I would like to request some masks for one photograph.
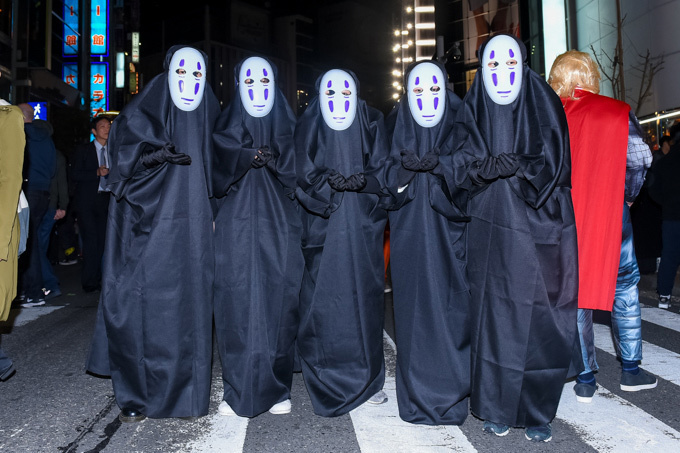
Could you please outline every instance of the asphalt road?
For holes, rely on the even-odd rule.
[[[680,318],[678,297],[670,311],[656,309],[653,276],[644,276],[640,285],[643,308],[643,367],[659,377],[658,389],[632,393],[619,390],[620,365],[615,358],[606,315],[602,315],[596,333],[600,371],[597,376],[600,387],[592,404],[575,403],[571,382],[566,384],[556,419],[553,423],[553,440],[545,445],[525,441],[523,430],[513,428],[508,436],[502,438],[482,433],[482,422],[471,415],[461,427],[428,427],[407,424],[398,419],[394,389],[395,346],[389,334],[385,335],[387,375],[385,389],[391,399],[383,406],[363,406],[347,415],[335,418],[325,418],[314,415],[301,376],[295,376],[292,394],[292,414],[275,416],[267,413],[252,419],[219,416],[216,411],[222,395],[219,356],[214,357],[212,398],[209,415],[193,421],[174,419],[147,420],[134,424],[121,424],[117,418],[119,410],[114,401],[110,380],[85,374],[84,365],[93,329],[99,293],[82,293],[79,284],[80,264],[67,267],[57,267],[64,295],[49,302],[46,307],[12,309],[10,321],[0,324],[1,346],[14,360],[18,372],[10,380],[0,383],[0,452],[13,452],[353,452],[524,451],[578,452],[601,451],[680,451]],[[386,300],[390,320],[391,298],[388,293]],[[394,329],[389,322],[385,330],[391,335]]]

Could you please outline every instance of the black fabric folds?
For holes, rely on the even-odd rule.
[[[379,195],[365,190],[382,191],[378,184],[367,184],[361,192],[333,190],[327,181],[331,174],[339,173],[346,179],[361,172],[367,180],[380,181],[387,150],[382,114],[358,98],[356,118],[348,129],[340,131],[333,130],[326,125],[321,114],[318,97],[314,97],[299,120],[295,133],[297,153],[298,183],[297,197],[306,210],[303,214],[303,250],[305,265],[300,301],[300,324],[297,343],[304,378],[316,414],[324,416],[338,416],[346,413],[360,405],[382,388],[384,381],[384,363],[382,337],[384,314],[384,282],[383,235],[387,217],[385,211],[378,207]]]
[[[207,415],[210,394],[212,347],[212,307],[214,267],[211,196],[212,129],[220,108],[210,87],[206,86],[202,101],[196,110],[188,112],[175,108],[169,93],[167,72],[154,78],[124,109],[112,126],[108,142],[110,161],[109,188],[114,196],[110,202],[103,267],[103,283],[97,323],[87,369],[96,374],[111,375],[117,404],[122,408],[134,409],[150,417],[182,417]],[[191,165],[175,165],[166,161],[148,169],[142,164],[142,155],[162,149],[170,143],[178,153],[191,157]],[[179,47],[168,51],[167,62]]]
[[[451,152],[454,145],[454,119],[462,101],[452,92],[446,89],[443,117],[437,125],[427,128],[418,125],[413,118],[405,94],[388,117],[388,130],[392,138],[390,155],[385,176],[391,197],[383,200],[389,211],[391,253],[390,257],[398,354],[396,379],[399,414],[403,420],[413,423],[433,425],[463,423],[468,413],[469,375],[469,329],[468,324],[469,292],[466,274],[466,203],[454,204],[449,195],[449,186],[452,182]],[[401,157],[417,157],[419,170],[411,173],[411,180],[402,192],[404,168]],[[438,165],[428,172],[419,167],[434,154],[438,156]]]
[[[569,366],[581,362],[576,319],[578,282],[576,232],[570,188],[570,166],[569,139],[565,114],[558,97],[542,78],[524,64],[522,88],[518,98],[511,104],[503,106],[493,103],[484,90],[481,69],[477,74],[457,119],[458,145],[452,156],[454,169],[453,200],[470,200],[470,223],[468,241],[468,271],[472,299],[471,324],[471,411],[483,419],[514,426],[538,426],[550,422],[555,415],[565,379],[578,371]]]
[[[265,117],[254,117],[246,112],[237,89],[234,99],[218,118],[214,136],[216,159],[214,179],[218,210],[215,221],[216,272],[215,283],[215,324],[224,382],[224,399],[238,415],[252,417],[268,410],[275,404],[289,398],[293,372],[294,344],[298,322],[297,307],[304,263],[300,246],[302,227],[298,205],[294,197],[295,183],[295,151],[293,139],[296,118],[278,86],[272,110]],[[266,150],[270,157],[263,165],[252,165],[259,150]],[[235,75],[239,74],[242,62],[235,69]],[[277,85],[275,66],[271,63]]]

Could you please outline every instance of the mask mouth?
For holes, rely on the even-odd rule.
[[[333,117],[334,120],[338,120],[338,122],[339,122],[346,119],[346,117]]]
[[[194,101],[194,99],[185,98],[181,98],[181,100],[186,101],[188,102],[186,103],[190,103]]]
[[[423,115],[423,118],[434,118],[435,115]]]

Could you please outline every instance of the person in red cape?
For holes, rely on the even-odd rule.
[[[591,402],[597,387],[594,372],[599,368],[596,361],[592,318],[594,310],[612,311],[612,326],[617,350],[623,365],[620,388],[625,391],[635,391],[657,387],[657,380],[640,369],[638,364],[642,357],[641,320],[637,285],[640,276],[634,250],[629,208],[641,188],[646,171],[651,163],[651,153],[648,146],[642,141],[639,125],[628,104],[598,94],[600,77],[597,66],[588,54],[571,50],[557,57],[552,67],[548,82],[561,98],[566,113],[570,136],[572,165],[572,196],[576,220],[579,262],[578,325],[585,370],[577,377],[574,389],[578,402]]]

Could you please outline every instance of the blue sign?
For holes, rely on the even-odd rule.
[[[73,88],[78,90],[78,65],[75,63],[64,63],[62,69],[62,75],[63,81]]]
[[[64,56],[74,56],[78,54],[80,36],[79,35],[79,0],[64,0],[64,6],[63,49]]]
[[[91,0],[91,55],[104,56],[108,56],[108,35],[109,25],[108,4],[108,0]]]
[[[91,115],[93,117],[103,112],[108,110],[108,63],[103,62],[101,63],[92,63],[91,66],[90,101]]]
[[[47,120],[47,102],[29,102],[27,103],[33,107],[33,119]]]

